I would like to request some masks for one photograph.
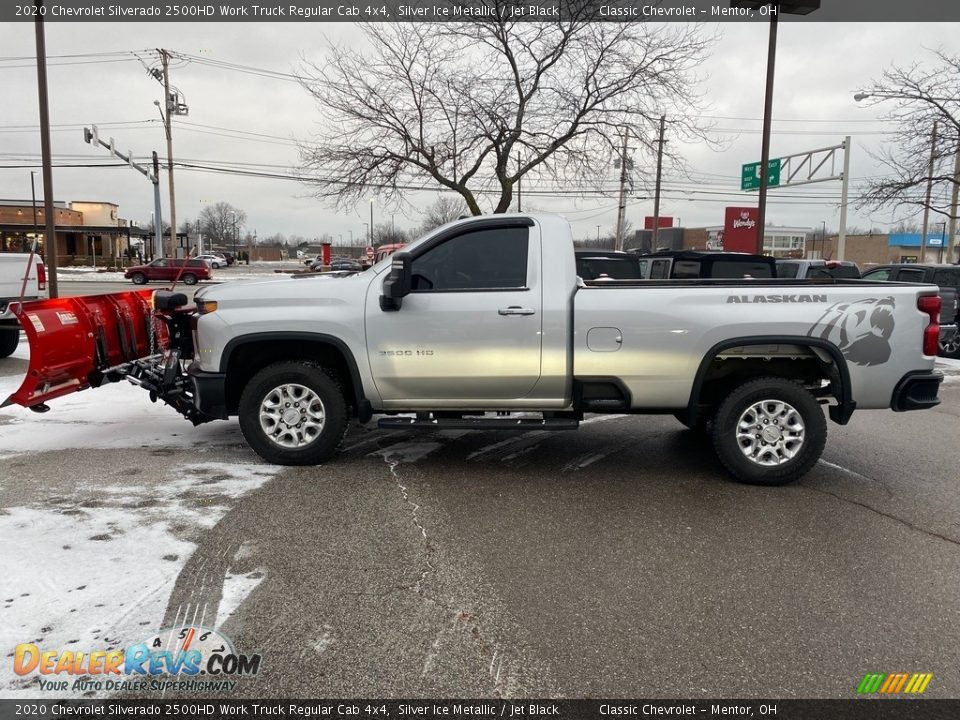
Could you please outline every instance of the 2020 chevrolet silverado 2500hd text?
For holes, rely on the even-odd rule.
[[[571,229],[560,216],[496,215],[463,220],[443,226],[367,270],[332,282],[313,275],[205,288],[196,294],[196,309],[180,293],[144,291],[34,303],[24,308],[32,358],[24,384],[7,401],[42,410],[52,398],[111,380],[131,379],[196,423],[238,416],[245,439],[268,462],[291,465],[319,464],[335,454],[351,417],[365,423],[378,413],[381,428],[575,429],[585,413],[673,414],[690,428],[710,421],[712,441],[721,462],[737,479],[772,486],[798,479],[819,459],[826,439],[825,403],[831,420],[845,424],[856,409],[914,410],[936,406],[941,376],[934,371],[940,300],[935,286],[840,280],[729,279],[585,281],[577,276]]]

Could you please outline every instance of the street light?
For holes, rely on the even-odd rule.
[[[762,136],[756,248],[757,254],[762,254],[765,223],[771,126],[778,21],[779,13],[807,15],[820,8],[820,0],[730,0],[730,7],[754,10],[770,9],[770,22]]]

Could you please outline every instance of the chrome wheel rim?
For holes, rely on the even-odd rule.
[[[260,405],[259,418],[261,428],[267,437],[278,446],[288,449],[302,448],[312,443],[321,435],[325,422],[325,409],[320,397],[311,389],[301,384],[289,383],[274,388],[265,395]]]
[[[766,467],[781,465],[793,459],[803,446],[805,438],[805,427],[802,416],[793,406],[780,400],[772,399],[764,399],[749,406],[741,415],[737,424],[737,443],[744,456],[753,463]]]

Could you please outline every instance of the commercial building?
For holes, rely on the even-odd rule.
[[[58,264],[62,266],[81,264],[119,264],[128,254],[132,239],[139,239],[147,235],[146,231],[131,225],[119,215],[119,205],[102,201],[54,201],[55,241]],[[30,200],[0,200],[0,252],[28,252],[36,233],[39,251],[45,252],[45,218],[43,205],[39,200],[36,209],[36,226],[34,222],[34,206]]]

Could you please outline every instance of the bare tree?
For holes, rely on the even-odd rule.
[[[420,230],[424,234],[447,223],[455,220],[464,215],[469,214],[469,210],[461,197],[445,194],[437,197],[423,212],[423,219]]]
[[[562,183],[565,192],[603,187],[624,132],[629,133],[635,146],[652,154],[656,146],[655,127],[661,113],[669,116],[673,141],[703,136],[699,121],[695,73],[712,41],[698,25],[589,22],[596,9],[588,0],[573,0],[565,5],[566,19],[550,23],[513,22],[505,12],[491,19],[462,24],[373,23],[362,26],[367,43],[332,47],[323,64],[305,63],[302,84],[314,97],[328,125],[318,143],[300,145],[303,169],[313,175],[310,191],[341,206],[352,206],[373,191],[388,199],[399,199],[404,191],[437,187],[459,193],[471,214],[508,211],[519,180]],[[488,5],[502,10],[509,0],[488,0]]]
[[[886,175],[868,181],[859,206],[904,208],[912,217],[919,209],[926,208],[937,217],[956,220],[954,197],[960,179],[955,171],[955,161],[960,151],[960,57],[941,50],[934,52],[936,62],[933,68],[918,62],[906,67],[892,66],[884,72],[882,77],[862,93],[871,104],[890,103],[891,108],[883,118],[892,122],[894,129],[891,135],[892,146],[873,155],[887,170]],[[927,204],[927,183],[932,185],[930,200]],[[934,143],[934,122],[938,126]]]
[[[206,239],[215,244],[225,245],[233,242],[238,239],[239,233],[246,221],[247,217],[245,212],[224,201],[220,201],[212,205],[205,206],[200,213],[201,229]]]

